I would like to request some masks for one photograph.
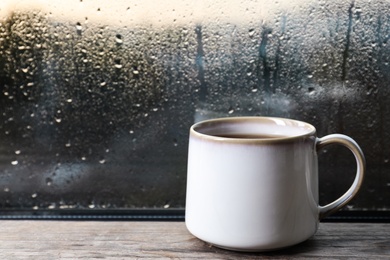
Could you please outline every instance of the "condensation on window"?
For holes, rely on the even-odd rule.
[[[186,170],[189,128],[194,122],[208,118],[232,116],[278,116],[304,120],[316,126],[319,136],[337,132],[351,136],[363,147],[367,161],[367,176],[359,196],[348,205],[347,210],[388,210],[390,191],[390,124],[390,85],[389,50],[390,24],[389,3],[382,1],[243,1],[172,1],[162,3],[150,0],[136,3],[125,1],[8,1],[0,2],[0,207],[4,209],[183,208],[185,203]],[[320,153],[320,203],[327,203],[341,195],[353,181],[355,166],[353,156],[343,149],[328,148]]]

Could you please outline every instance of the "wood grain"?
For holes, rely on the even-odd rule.
[[[305,259],[358,259],[390,259],[390,224],[325,223],[321,223],[319,230],[315,236],[302,244],[280,251],[264,253],[245,253],[233,252],[213,247],[192,236],[187,230],[183,222],[145,222],[105,221],[16,221],[0,221],[0,259],[7,259],[239,259]]]

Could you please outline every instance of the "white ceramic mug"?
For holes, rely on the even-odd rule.
[[[316,129],[308,123],[288,119],[265,117],[238,117],[207,120],[193,125],[190,130],[186,208],[186,226],[193,235],[216,246],[228,249],[243,251],[262,251],[279,249],[303,242],[315,234],[320,219],[342,207],[354,197],[362,184],[365,168],[364,156],[358,144],[348,136],[337,134],[329,135],[322,138],[316,138]],[[318,172],[317,151],[329,144],[340,144],[350,149],[356,158],[357,170],[355,179],[349,190],[334,202],[324,206],[318,205]]]

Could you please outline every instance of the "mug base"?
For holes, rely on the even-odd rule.
[[[218,248],[225,250],[232,251],[247,253],[256,253],[267,252],[271,252],[289,249],[294,247],[298,245],[306,242],[311,239],[311,237],[302,241],[286,246],[277,247],[269,248],[249,248],[233,247],[229,247],[212,243],[205,241],[201,239],[199,240],[203,241],[212,246]]]

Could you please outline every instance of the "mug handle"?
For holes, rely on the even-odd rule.
[[[321,219],[328,215],[330,215],[344,206],[356,195],[362,184],[364,176],[366,164],[364,155],[361,149],[357,143],[351,138],[345,135],[339,134],[332,134],[321,138],[317,138],[316,147],[317,151],[318,151],[329,145],[334,144],[339,144],[346,147],[352,152],[356,159],[357,167],[356,176],[352,185],[347,191],[346,193],[336,200],[324,206],[319,206],[319,219]]]

